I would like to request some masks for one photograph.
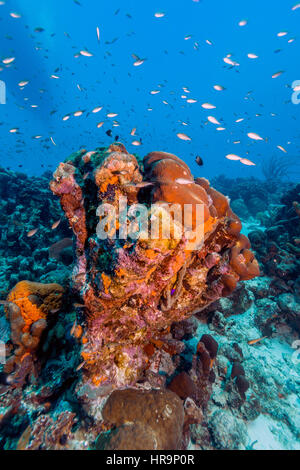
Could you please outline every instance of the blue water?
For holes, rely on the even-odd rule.
[[[0,79],[5,82],[7,90],[7,103],[0,106],[0,131],[2,146],[0,165],[23,171],[31,175],[39,175],[46,169],[54,170],[58,163],[75,150],[82,147],[92,150],[97,146],[109,145],[117,135],[131,153],[135,151],[143,156],[153,150],[163,150],[177,154],[189,164],[193,172],[210,178],[222,173],[232,176],[261,176],[261,162],[274,155],[289,162],[293,179],[295,162],[299,153],[299,132],[298,119],[300,107],[291,102],[293,81],[300,79],[299,66],[300,48],[298,39],[300,8],[292,12],[295,0],[252,1],[172,0],[148,1],[134,0],[120,1],[80,0],[80,4],[71,0],[11,0],[0,6],[1,32],[1,60],[15,56],[13,64],[1,66]],[[226,161],[225,156],[232,153],[250,159],[257,166],[247,166],[235,161]],[[72,117],[64,122],[61,117],[79,110],[85,111],[81,117]],[[232,67],[222,60],[228,54],[241,65]],[[94,56],[74,58],[75,54],[85,48]],[[252,131],[263,137],[264,141],[253,141],[246,135]],[[185,133],[193,140],[184,142],[176,136],[180,131]],[[132,53],[146,61],[135,68]],[[204,160],[204,168],[199,168],[194,162],[196,154]],[[207,101],[217,107],[208,111],[200,106]],[[213,116],[220,122],[218,126],[207,121],[207,116]],[[141,147],[132,146],[131,141],[142,138]],[[198,101],[189,105],[181,94]],[[21,91],[18,83],[25,80],[30,82]],[[103,106],[102,110],[95,114],[90,112],[97,106]],[[213,85],[224,86],[225,91],[215,91]],[[137,127],[136,138],[129,135],[133,127]],[[107,118],[106,113],[118,113],[117,118]],[[258,59],[248,59],[247,53],[255,53]],[[153,15],[158,11],[166,15],[159,19]],[[240,20],[248,20],[247,26],[238,26]],[[278,78],[272,80],[272,74],[284,71]],[[113,119],[119,121],[120,127],[112,127]],[[11,12],[19,13],[20,18],[10,17]],[[19,128],[18,133],[9,133],[11,128]],[[97,38],[96,27],[100,29],[100,43]],[[289,32],[284,37],[276,36],[283,31]],[[159,94],[151,95],[150,90],[160,90]],[[103,127],[97,129],[97,123],[104,121]],[[35,28],[44,28],[43,32],[35,32]],[[225,131],[216,131],[217,127],[225,127]],[[105,135],[111,128],[113,137]],[[277,149],[280,144],[288,153]],[[187,87],[190,93],[184,93],[182,87]],[[240,118],[245,118],[241,123],[234,122]],[[50,78],[52,74],[57,75],[59,79]]]

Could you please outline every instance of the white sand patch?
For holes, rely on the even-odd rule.
[[[287,448],[291,450],[300,450],[300,445],[299,441],[297,442],[285,424],[276,422],[267,416],[261,415],[248,425],[248,432],[251,443],[257,441],[253,446],[253,450],[286,450]]]
[[[252,385],[246,394],[248,399],[254,392],[263,406],[264,411],[253,421],[246,422],[249,437],[247,448],[251,448],[252,444],[254,450],[300,450],[300,441],[296,439],[300,432],[300,401],[298,391],[300,382],[299,367],[292,361],[292,357],[295,352],[291,345],[299,336],[290,329],[280,331],[273,337],[266,338],[254,345],[248,345],[248,341],[260,337],[261,332],[255,323],[255,317],[261,313],[254,302],[247,311],[241,314],[237,314],[227,318],[228,327],[225,334],[221,334],[204,322],[198,320],[197,334],[187,344],[195,351],[199,340],[203,334],[211,334],[219,344],[219,350],[223,346],[237,342],[243,351],[244,357],[243,365],[245,369],[247,378],[251,381]],[[258,285],[268,285],[269,279],[265,277],[256,279]],[[211,402],[210,403],[211,410],[219,409]],[[237,411],[231,410],[229,406],[228,410],[238,415]],[[270,409],[270,414],[266,411]]]

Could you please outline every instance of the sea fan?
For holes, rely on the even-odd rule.
[[[296,158],[290,158],[275,156],[274,155],[266,159],[262,164],[262,172],[266,180],[272,185],[282,182],[290,180],[291,176],[296,174],[295,170],[297,167],[299,172],[299,164]]]

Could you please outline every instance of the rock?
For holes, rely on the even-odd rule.
[[[221,354],[230,360],[230,362],[242,361],[242,357],[241,354],[233,345],[225,344],[220,347],[220,353],[219,351],[220,356]]]
[[[190,426],[191,437],[192,441],[196,443],[201,449],[206,450],[212,450],[213,448],[211,440],[211,437],[208,429],[206,423],[201,423],[203,424],[194,424]]]
[[[292,294],[282,294],[277,297],[278,304],[280,308],[280,309],[289,314],[293,314],[294,313],[300,315],[300,305]]]
[[[282,294],[277,297],[279,307],[285,315],[288,323],[299,332],[300,332],[300,304],[292,294]]]
[[[241,445],[246,445],[248,438],[247,429],[245,423],[240,419],[234,417],[231,413],[220,410],[216,410],[213,414],[208,425],[212,437],[216,447],[219,449],[228,450],[236,450],[241,449]]]
[[[270,335],[274,331],[269,324],[271,318],[280,315],[280,310],[278,306],[278,303],[268,298],[264,298],[256,300],[256,306],[259,312],[254,319],[255,323],[262,332],[262,334]]]
[[[254,397],[253,397],[243,403],[241,410],[242,415],[246,420],[250,421],[254,421],[260,415],[261,411],[261,407],[258,399]]]
[[[223,390],[219,389],[221,388],[216,388],[213,392],[211,398],[214,403],[218,406],[221,407],[225,407],[226,405],[226,395]]]
[[[195,334],[197,329],[198,323],[195,317],[193,317],[193,316],[189,318],[180,322],[177,322],[172,325],[171,329],[173,337],[178,340],[187,340],[192,338]]]
[[[226,320],[224,316],[221,312],[217,311],[215,311],[212,318],[210,326],[218,333],[221,334],[225,334],[226,329],[227,325]]]

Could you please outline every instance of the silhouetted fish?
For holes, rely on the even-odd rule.
[[[200,166],[203,166],[204,163],[201,157],[200,156],[196,156],[196,160],[195,158],[196,163]]]

